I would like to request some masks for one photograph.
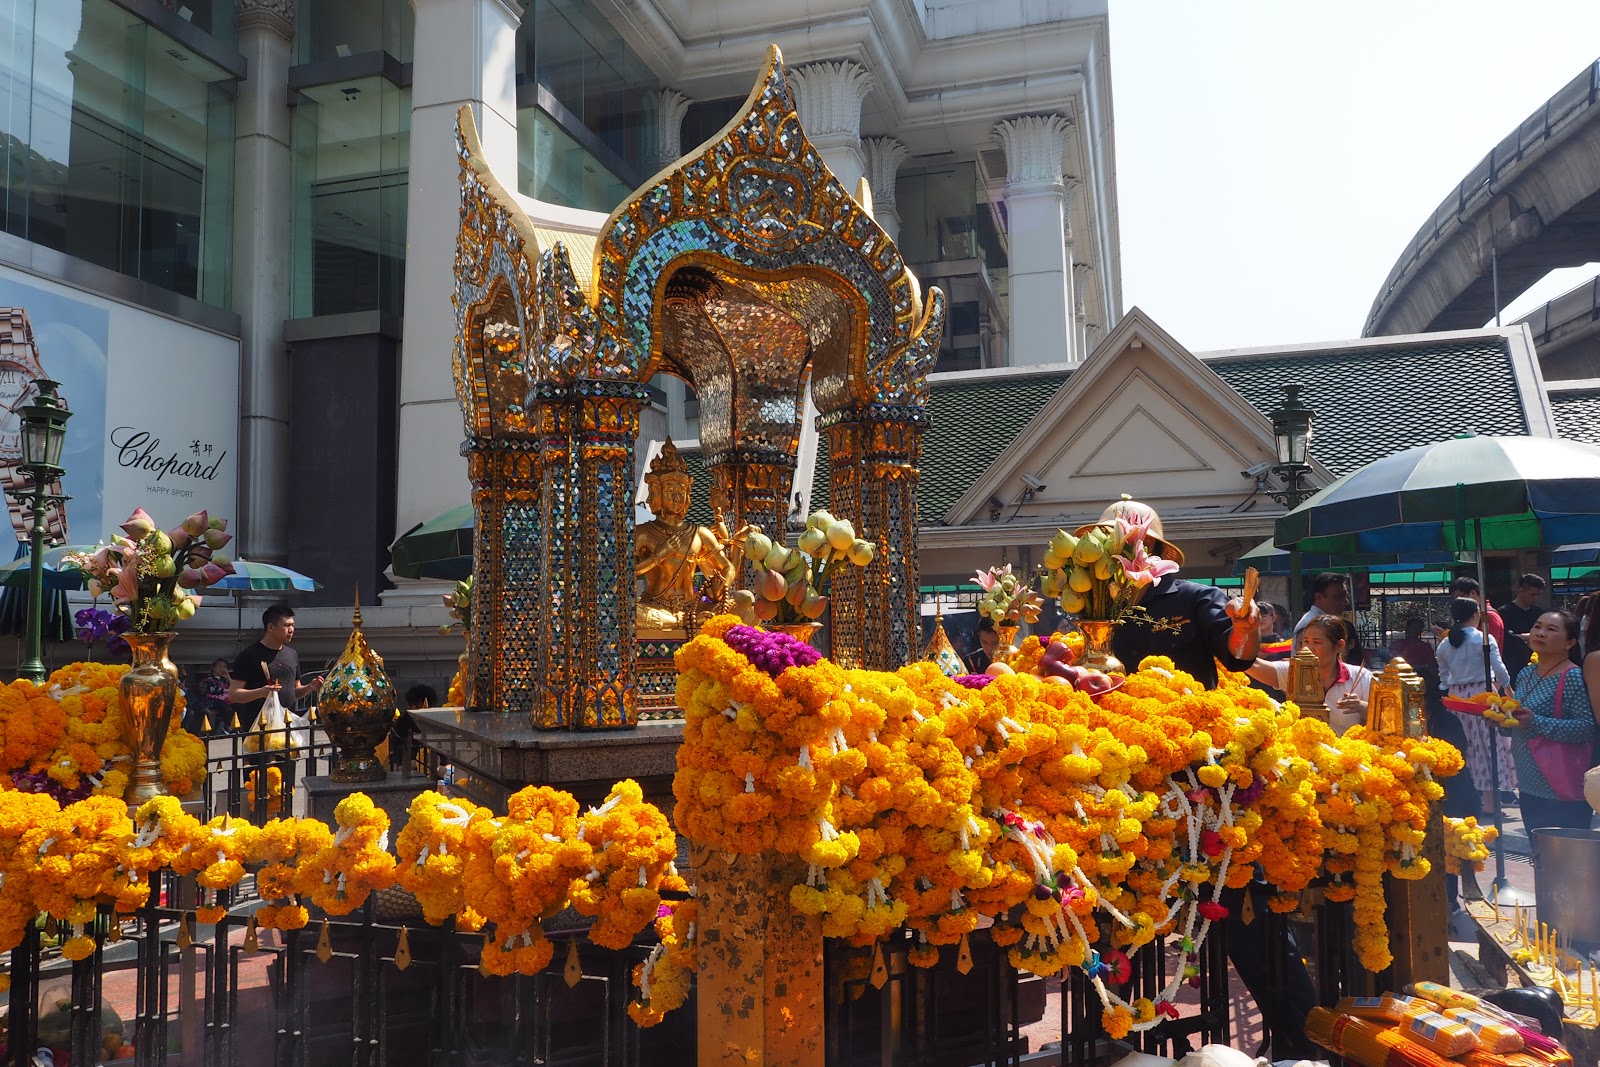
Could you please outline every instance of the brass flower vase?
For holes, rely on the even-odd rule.
[[[1019,651],[1018,635],[1022,626],[1019,622],[1007,620],[996,624],[997,638],[997,645],[993,660],[1002,663],[1008,663]]]
[[[1111,652],[1111,644],[1119,622],[1112,620],[1092,620],[1078,619],[1077,624],[1084,636],[1085,647],[1083,660],[1077,665],[1109,674],[1126,674],[1125,665]]]
[[[132,667],[118,681],[123,713],[123,738],[130,748],[134,763],[124,798],[130,808],[135,808],[156,797],[168,794],[160,769],[160,755],[177,706],[178,684],[177,669],[167,656],[169,644],[176,635],[173,631],[152,633],[128,633],[123,635],[131,650]]]
[[[822,630],[822,623],[815,621],[803,621],[796,623],[783,623],[769,622],[763,624],[764,628],[772,631],[781,633],[803,643],[814,644],[815,637]]]

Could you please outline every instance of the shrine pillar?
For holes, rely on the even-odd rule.
[[[737,450],[732,453],[710,458],[706,469],[713,479],[710,496],[713,507],[720,509],[731,533],[747,523],[754,523],[775,540],[786,540],[796,466],[796,455],[769,451]]]
[[[467,631],[466,709],[531,714],[538,680],[537,632],[529,623],[540,615],[544,599],[539,572],[542,545],[540,516],[538,457],[532,440],[472,437],[463,443],[477,524],[473,548],[472,622]]]
[[[927,416],[922,406],[873,405],[863,409],[829,413],[819,421],[828,436],[831,479],[830,504],[836,517],[850,521],[859,535],[875,543],[878,552],[868,568],[842,568],[834,575],[830,599],[832,658],[844,666],[893,671],[919,657],[921,604],[917,548],[919,460]]]
[[[572,691],[576,701],[568,725],[578,728],[615,728],[637,724],[633,516],[635,448],[641,409],[649,394],[644,384],[622,380],[580,380],[575,383],[574,483],[578,492],[576,530],[586,532],[585,543],[576,547],[576,603],[594,616],[576,620],[579,641],[562,649],[577,660],[567,677],[577,683]]]
[[[535,637],[537,667],[530,706],[532,725],[543,729],[628,727],[637,723],[633,596],[633,490],[634,448],[646,387],[635,382],[576,379],[568,388],[540,387],[533,396],[532,416],[538,439],[539,582],[541,601],[525,622]]]

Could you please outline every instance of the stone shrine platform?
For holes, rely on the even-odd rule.
[[[630,729],[592,730],[539,730],[520,715],[463,711],[449,708],[411,712],[422,743],[455,769],[451,789],[481,804],[503,811],[507,797],[528,784],[548,785],[571,792],[584,805],[601,802],[615,782],[628,777],[638,781],[647,799],[671,809],[672,778],[676,770],[676,753],[683,736],[683,721],[644,722]]]

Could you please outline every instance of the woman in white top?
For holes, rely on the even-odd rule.
[[[1479,604],[1470,597],[1457,597],[1450,602],[1452,624],[1446,640],[1439,642],[1436,653],[1441,688],[1456,697],[1470,698],[1491,688],[1485,673],[1484,647],[1487,641],[1491,674],[1496,691],[1510,683],[1509,673],[1502,661],[1498,644],[1493,637],[1479,630]],[[1515,791],[1517,786],[1509,733],[1494,729],[1481,715],[1453,712],[1462,722],[1467,742],[1466,761],[1475,785],[1483,793],[1483,811],[1494,811],[1497,799],[1494,794],[1492,761],[1497,757],[1500,789]]]
[[[1340,616],[1324,614],[1311,619],[1302,631],[1303,645],[1316,655],[1325,692],[1324,701],[1329,711],[1329,722],[1335,732],[1341,734],[1350,727],[1365,722],[1369,695],[1373,674],[1367,667],[1342,662],[1347,645],[1347,624]],[[1257,659],[1247,671],[1252,678],[1283,691],[1287,688],[1289,661]]]

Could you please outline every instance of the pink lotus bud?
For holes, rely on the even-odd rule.
[[[209,527],[208,515],[206,510],[202,509],[183,520],[182,529],[192,537],[201,537]]]
[[[213,584],[232,573],[232,565],[227,563],[226,567],[214,562],[206,563],[202,571],[202,585],[208,585]]]
[[[200,587],[205,583],[206,579],[203,569],[190,566],[184,568],[180,574],[179,579],[180,587],[193,590]]]
[[[203,563],[210,560],[213,554],[211,549],[202,541],[195,541],[189,546],[188,551],[189,559],[193,562]]]
[[[181,524],[166,533],[173,549],[182,549],[190,542],[191,536]]]
[[[228,520],[224,518],[213,518],[208,519],[208,528],[212,530],[225,531],[227,528]]]
[[[205,543],[211,550],[218,550],[226,546],[232,539],[232,535],[219,528],[214,527],[207,530],[204,536]]]
[[[132,540],[141,540],[155,528],[154,519],[142,508],[137,508],[130,518],[120,527]]]

